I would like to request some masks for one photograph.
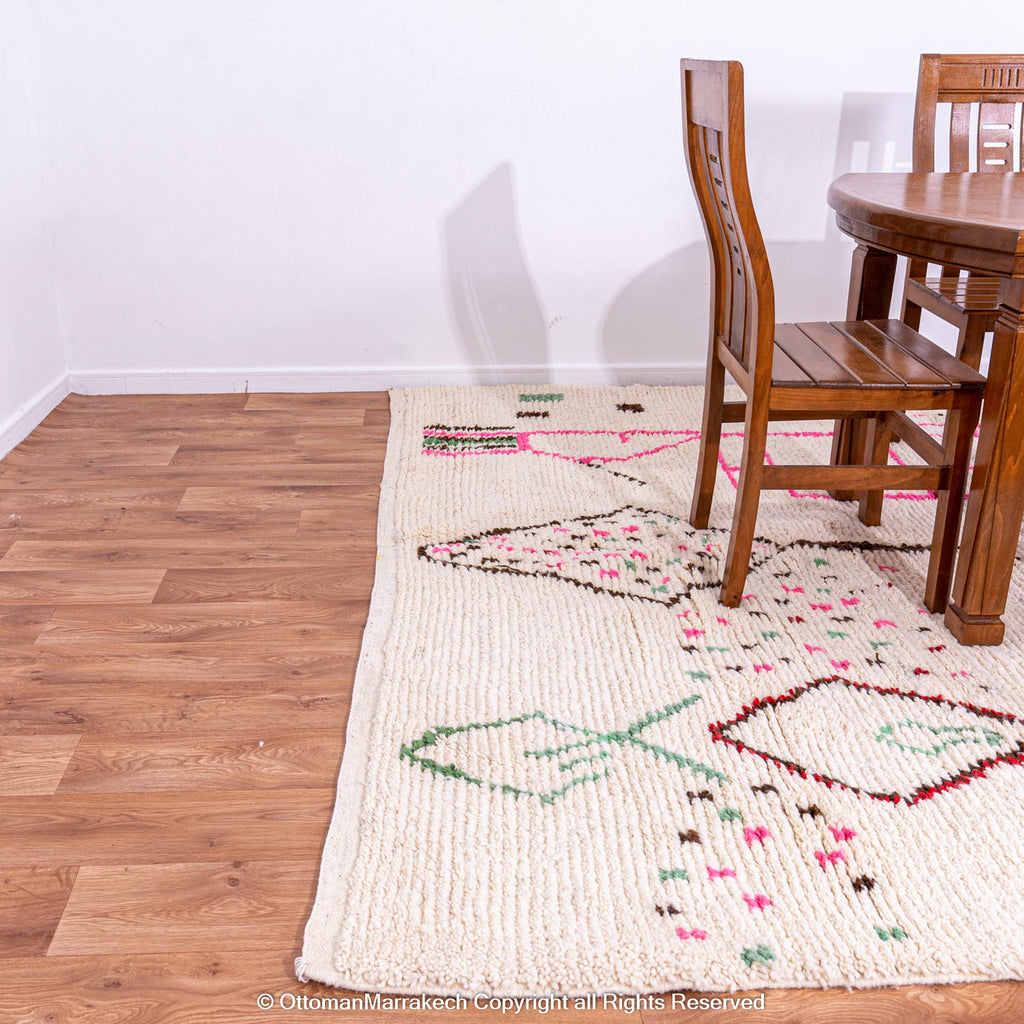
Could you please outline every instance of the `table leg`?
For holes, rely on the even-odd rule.
[[[895,254],[873,248],[859,242],[853,254],[847,312],[848,320],[887,319],[890,311],[897,259]],[[837,420],[834,427],[831,462],[835,465],[848,465],[859,446],[857,432],[860,428],[859,421],[849,420]],[[838,500],[854,500],[860,497],[857,491],[831,491],[831,495]]]
[[[996,324],[989,374],[974,469],[970,483],[970,494],[950,603],[945,615],[946,625],[962,644],[989,645],[1001,643],[1005,629],[1001,617],[1005,607],[1024,508],[1024,280],[1016,279],[1004,281],[1000,294],[1001,314]]]

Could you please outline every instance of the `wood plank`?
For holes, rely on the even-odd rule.
[[[48,428],[65,429],[80,429],[95,424],[98,415],[102,415],[104,430],[117,429],[130,436],[133,430],[145,430],[175,428],[187,424],[191,427],[211,427],[215,429],[320,426],[364,426],[364,417],[371,413],[387,415],[386,411],[349,408],[340,405],[335,408],[306,408],[297,406],[290,409],[272,410],[226,411],[197,407],[187,411],[168,410],[155,407],[137,410],[119,410],[100,413],[86,409],[61,410],[52,412],[43,422]]]
[[[914,330],[899,321],[888,321],[883,325],[878,325],[879,333],[884,333],[887,339],[908,353],[911,357],[928,366],[938,375],[954,383],[961,382],[968,385],[975,385],[980,388],[985,385],[985,378],[952,354],[941,349]]]
[[[73,863],[110,865],[243,860],[293,860],[318,858],[334,804],[334,784],[322,787],[136,793],[58,794],[43,801],[36,797],[0,797],[0,865],[0,879],[8,869]]]
[[[120,486],[144,487],[148,484],[208,486],[252,486],[254,469],[244,461],[232,465],[204,467],[205,472],[197,472],[197,467],[181,466],[57,466],[46,471],[47,484],[62,488],[75,487],[108,489]],[[268,486],[295,487],[336,485],[341,481],[374,483],[379,476],[378,462],[371,462],[350,464],[339,457],[337,462],[297,465],[262,463],[259,468],[260,479]],[[10,465],[7,472],[0,480],[0,490],[29,490],[38,487],[42,478],[37,467]]]
[[[52,615],[55,605],[8,608],[0,607],[0,644],[20,644],[33,642],[45,626]]]
[[[263,789],[330,786],[336,779],[343,742],[340,722],[323,720],[319,729],[255,729],[251,727],[196,735],[140,734],[127,736],[83,735],[59,784],[58,793],[131,793],[184,790],[199,791],[246,788]],[[33,736],[18,736],[11,740],[33,740]],[[68,742],[74,737],[59,737]]]
[[[124,467],[169,465],[178,450],[178,444],[147,444],[107,441],[76,445],[58,442],[43,447],[37,442],[24,442],[11,451],[6,458],[9,468],[31,464],[41,457],[46,458],[48,468],[63,466],[111,466]]]
[[[857,383],[856,378],[810,340],[797,324],[777,324],[775,335],[775,345],[812,380],[820,383],[824,382],[848,384]]]
[[[383,409],[367,409],[362,420],[363,425],[369,427],[377,426],[388,427],[390,423],[390,411]]]
[[[40,959],[25,958],[8,962],[10,983],[0,986],[0,1012],[19,1024],[75,1024],[92,1020],[106,1024],[245,1024],[273,1021],[277,1024],[316,1024],[332,1020],[346,1024],[422,1024],[492,1024],[507,1019],[522,1024],[621,1024],[639,1021],[639,1014],[628,1014],[625,1009],[586,1011],[554,1009],[546,1013],[530,1006],[507,1018],[490,1009],[444,1007],[432,1009],[355,1009],[337,1000],[358,995],[295,979],[292,959],[297,943],[283,950],[265,950],[69,956],[50,956]],[[279,1001],[271,1010],[257,1010],[257,997],[267,992]],[[306,1007],[289,1008],[292,998],[307,998]]]
[[[388,424],[373,426],[337,428],[325,427],[310,427],[300,428],[296,436],[296,444],[301,446],[348,445],[369,446],[376,443],[378,453],[383,463],[384,447],[382,442],[387,441]]]
[[[308,908],[317,878],[317,859],[293,861],[105,866],[87,865],[80,868],[70,897],[49,949],[51,956],[130,952],[141,953],[188,951],[199,947],[241,950],[276,950],[293,947],[296,939],[294,921]]]
[[[945,386],[949,383],[945,377],[939,374],[887,338],[881,331],[867,322],[851,322],[833,323],[832,325],[862,346],[873,356],[885,364],[889,371],[910,385]]]
[[[356,599],[340,601],[309,601],[213,602],[201,605],[151,605],[59,606],[36,638],[36,643],[42,644],[110,641],[114,643],[136,642],[144,644],[190,642],[262,643],[289,640],[298,643],[335,642],[342,633],[360,631],[366,616],[365,602]]]
[[[247,684],[257,692],[289,682],[295,685],[333,679],[340,682],[351,678],[359,648],[359,635],[340,636],[337,641],[310,646],[288,642],[261,644],[259,648],[237,643],[218,645],[206,643],[142,644],[81,643],[72,645],[0,645],[0,677],[10,686],[29,687],[40,696],[54,689],[74,689],[78,695],[99,695],[133,689],[143,696],[156,686],[166,693],[182,692],[205,693],[216,692],[219,684]]]
[[[327,534],[343,534],[347,537],[353,536],[353,524],[352,515],[361,511],[364,516],[367,511],[354,509],[350,511],[347,505],[333,508],[316,508],[303,510],[300,514],[297,538],[307,540],[312,535],[320,533]],[[376,513],[377,505],[375,500],[372,511]]]
[[[670,993],[666,995],[664,1009],[643,1008],[640,1015],[644,1024],[730,1024],[747,1020],[761,1024],[857,1024],[953,1024],[964,1020],[975,1024],[1007,1024],[1024,1018],[1024,985],[1013,982],[985,983],[849,990],[773,989],[728,993],[735,997],[755,998],[764,993],[764,1010],[687,1009],[680,1005],[673,1007]],[[681,993],[683,997],[705,995],[701,993]]]
[[[224,430],[181,423],[175,426],[155,427],[134,431],[131,436],[134,443],[226,445],[236,446],[280,442],[294,443],[303,428],[283,425],[238,427]],[[125,433],[123,429],[113,428],[105,429],[103,421],[92,420],[87,426],[63,427],[40,424],[22,444],[46,453],[52,444],[77,445],[81,444],[94,445],[124,443]],[[352,427],[328,428],[341,435],[362,428]]]
[[[341,598],[369,597],[375,560],[373,553],[363,548],[344,566],[332,566],[324,568],[253,567],[240,569],[168,570],[153,599],[155,603],[196,603],[238,600],[261,601],[289,599],[335,601]],[[0,572],[0,589],[4,576]]]
[[[82,569],[116,565],[128,568],[233,568],[249,566],[322,564],[336,557],[351,556],[342,546],[333,551],[313,548],[307,542],[298,540],[261,542],[246,539],[220,538],[214,536],[181,540],[141,538],[119,541],[115,537],[91,540],[45,541],[16,541],[0,560],[0,571],[36,569]]]
[[[845,334],[837,330],[829,323],[814,322],[800,324],[800,329],[821,349],[840,365],[856,380],[877,385],[896,387],[902,386],[902,381],[888,370],[877,360]]]
[[[45,954],[65,906],[77,873],[77,867],[64,868],[32,867],[16,868],[6,864],[0,871],[0,958],[20,957]]]
[[[240,410],[244,408],[248,400],[246,393],[229,393],[193,394],[135,394],[111,395],[86,395],[75,393],[66,396],[54,411],[61,413],[78,410],[88,411],[95,420],[102,422],[108,414],[130,411],[143,413],[152,411],[168,414],[182,415],[199,410],[206,412]]]
[[[296,510],[337,508],[354,509],[371,502],[375,504],[379,497],[379,472],[377,482],[355,483],[341,483],[325,486],[259,486],[235,487],[213,486],[189,487],[181,501],[178,511],[191,513],[200,511],[233,510],[247,511],[266,510]]]
[[[772,359],[772,380],[785,382],[790,385],[808,386],[814,383],[800,367],[787,355],[785,351],[776,345],[773,350]]]
[[[244,407],[246,411],[267,410],[289,411],[299,407],[303,409],[320,408],[372,409],[386,409],[390,406],[388,393],[383,391],[361,392],[329,392],[296,394],[291,392],[280,393],[264,392],[249,394]]]
[[[962,307],[964,312],[983,313],[995,313],[998,309],[1001,283],[999,278],[973,276],[965,278],[957,277],[930,277],[920,281],[913,281],[910,286],[923,287],[948,303]]]
[[[254,469],[265,464],[279,466],[299,464],[304,465],[330,464],[335,466],[342,462],[351,467],[357,465],[370,465],[376,468],[383,464],[377,444],[347,444],[300,447],[293,443],[288,445],[269,444],[259,447],[208,445],[182,445],[176,449],[176,453],[169,463],[175,466],[233,466],[248,465]]]
[[[55,792],[80,741],[81,735],[43,734],[39,735],[0,735],[0,794],[7,796],[32,795],[48,795]]]
[[[83,491],[71,491],[58,487],[42,486],[37,489],[0,490],[0,511],[25,514],[26,509],[43,508],[81,509],[94,507],[125,510],[146,508],[155,509],[172,509],[177,507],[185,492],[185,486],[173,487],[116,487],[106,490],[100,488]],[[41,483],[48,484],[44,478]]]
[[[12,544],[17,540],[67,540],[71,536],[78,540],[97,539],[95,535],[112,534],[125,539],[161,537],[170,540],[223,536],[261,538],[268,540],[293,538],[299,522],[299,510],[178,512],[166,509],[79,506],[75,507],[23,506],[19,511],[0,515],[0,537]]]
[[[150,603],[155,596],[166,571],[162,569],[91,569],[87,570],[48,570],[0,571],[0,605],[47,602],[54,604]]]
[[[0,731],[9,735],[95,732],[113,734],[172,732],[178,735],[200,733],[237,728],[241,707],[247,725],[259,729],[325,728],[325,723],[341,726],[348,716],[348,697],[339,692],[338,679],[313,683],[283,679],[256,685],[249,681],[231,684],[211,677],[201,685],[186,688],[171,673],[163,685],[125,687],[125,692],[116,692],[110,682],[92,686],[34,688],[28,693],[16,691],[0,701]]]

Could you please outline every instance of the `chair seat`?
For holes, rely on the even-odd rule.
[[[910,390],[939,394],[954,389],[983,390],[985,377],[899,320],[864,321],[791,323],[776,325],[772,375],[772,388],[850,389],[862,392],[867,388],[903,393]]]
[[[990,314],[994,320],[998,315],[1000,283],[999,278],[972,276],[968,278],[948,277],[910,278],[907,282],[907,291],[912,300],[924,308],[936,312],[941,316],[943,312],[964,315],[981,316]]]

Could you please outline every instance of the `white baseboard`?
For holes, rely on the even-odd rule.
[[[4,456],[25,439],[38,424],[70,393],[69,378],[65,375],[39,391],[13,413],[0,423],[0,457]]]
[[[393,388],[447,385],[551,383],[570,384],[619,384],[638,383],[672,385],[698,384],[704,381],[704,364],[653,365],[566,364],[553,366],[540,364],[478,368],[461,365],[444,367],[318,367],[257,369],[231,368],[197,371],[165,370],[112,372],[104,371],[72,371],[69,376],[70,392],[87,395],[122,394],[186,394],[252,392],[333,392],[385,390]]]

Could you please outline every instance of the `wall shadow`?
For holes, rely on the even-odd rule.
[[[701,364],[705,363],[710,303],[710,267],[704,238],[672,252],[633,277],[613,299],[604,315],[600,343],[607,364]],[[829,210],[822,238],[766,241],[775,283],[778,320],[838,319],[845,316],[852,242],[839,231]],[[843,95],[832,177],[852,171],[909,170],[911,166],[914,95],[909,93],[847,93]],[[749,172],[755,191],[771,171],[756,162],[766,154],[763,147],[756,154],[748,147]],[[759,115],[767,123],[786,125],[793,112],[782,108]],[[785,142],[785,133],[779,133],[771,144]],[[683,170],[679,187],[689,189]],[[821,192],[822,205],[828,182],[823,181]]]
[[[503,162],[481,181],[446,217],[441,231],[450,312],[466,365],[473,368],[478,383],[499,383],[508,377],[508,368],[523,367],[530,380],[540,383],[550,380],[550,343],[547,319],[525,261],[516,204],[511,165]]]

